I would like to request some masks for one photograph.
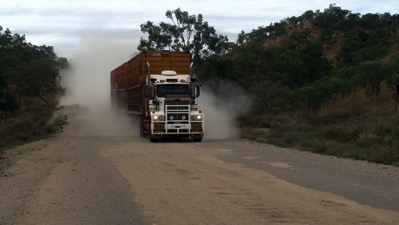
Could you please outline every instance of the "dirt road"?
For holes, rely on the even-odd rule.
[[[18,147],[7,151],[5,156],[8,160],[3,159],[0,181],[1,202],[0,207],[0,224],[158,224],[309,224],[399,224],[399,172],[398,168],[317,155],[255,143],[244,140],[206,140],[200,144],[185,140],[172,140],[155,143],[136,137],[106,136],[89,135],[80,132],[87,121],[77,116],[71,119],[64,132],[56,137]]]

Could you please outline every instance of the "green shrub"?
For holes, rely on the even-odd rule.
[[[399,116],[393,116],[385,118],[372,118],[364,120],[347,120],[340,124],[309,124],[305,122],[299,123],[296,121],[286,121],[270,118],[270,127],[267,132],[261,132],[262,129],[246,127],[243,137],[258,141],[272,144],[283,147],[290,147],[322,154],[333,155],[340,157],[348,158],[386,164],[399,165]]]
[[[57,133],[58,129],[57,128],[57,124],[56,126],[53,122],[53,124],[50,124],[46,126],[46,133],[49,134],[53,134]]]
[[[19,120],[15,122],[8,128],[11,133],[16,133],[25,132],[31,130],[33,126],[33,121],[27,120]]]
[[[322,136],[326,138],[326,139],[335,140],[343,142],[348,142],[356,139],[359,134],[359,129],[357,126],[353,125],[347,125],[343,124],[345,125],[329,125],[320,128]]]
[[[397,141],[390,145],[378,146],[378,148],[374,148],[370,155],[370,157],[369,161],[372,161],[377,163],[392,164],[396,165],[399,164],[399,142]]]
[[[52,109],[48,107],[41,105],[33,105],[29,107],[24,106],[9,119],[9,123],[7,125],[3,124],[0,125],[0,133],[1,137],[0,142],[0,147],[2,149],[24,143],[42,138],[45,138],[52,134],[56,133],[58,127],[56,122],[59,118],[52,122],[48,123],[52,115]]]
[[[327,152],[329,144],[327,140],[327,139],[322,138],[316,139],[317,138],[313,139],[312,146],[311,144],[312,151],[319,153],[323,153]]]

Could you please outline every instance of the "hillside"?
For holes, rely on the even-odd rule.
[[[256,128],[244,131],[245,137],[285,146],[346,157],[399,165],[399,116],[397,112],[399,100],[399,28],[399,15],[383,14],[368,14],[362,15],[343,9],[333,4],[323,11],[308,11],[297,17],[290,17],[273,24],[239,34],[237,46],[227,55],[210,57],[201,67],[200,78],[205,81],[223,79],[235,83],[252,95],[254,104],[248,115],[242,117],[240,121],[242,126]]]

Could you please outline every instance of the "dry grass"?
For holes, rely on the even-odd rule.
[[[395,104],[394,99],[393,93],[385,87],[378,96],[374,96],[370,99],[368,98],[365,90],[358,90],[355,92],[353,92],[349,95],[337,100],[332,104],[328,105],[319,111],[316,116],[319,117],[337,117],[356,114],[360,114],[369,117],[389,116],[394,114],[398,112],[398,104]]]
[[[319,153],[380,163],[391,164],[399,166],[399,115],[398,106],[394,101],[392,93],[385,87],[379,95],[371,99],[367,97],[365,90],[358,90],[349,95],[336,100],[317,112],[309,112],[296,115],[284,114],[276,116],[267,115],[253,116],[242,120],[244,124],[250,125],[244,128],[243,137],[259,141],[266,142],[285,147],[292,147],[303,150],[311,151]],[[265,127],[271,129],[266,132],[259,132],[259,127]]]
[[[55,120],[50,121],[53,114],[53,108],[48,106],[41,102],[34,99],[26,99],[24,102],[24,106],[17,112],[13,114],[8,116],[7,120],[7,124],[4,123],[4,119],[2,117],[2,121],[0,124],[0,150],[3,150],[7,148],[43,138],[49,137],[49,135],[56,133],[59,128]]]

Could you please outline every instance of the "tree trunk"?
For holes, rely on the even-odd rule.
[[[21,109],[21,94],[22,93],[18,92],[18,109]]]
[[[46,103],[47,106],[49,106],[49,102],[45,99],[39,94],[38,95],[38,96],[42,101]]]
[[[4,123],[6,128],[7,126],[7,121],[6,118],[7,120],[7,115],[5,111],[4,114]]]

